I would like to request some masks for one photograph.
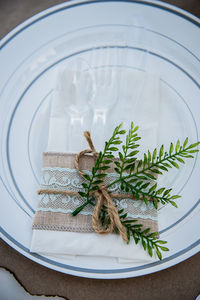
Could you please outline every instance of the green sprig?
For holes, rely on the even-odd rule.
[[[83,191],[79,192],[80,196],[84,198],[85,202],[75,210],[72,214],[74,216],[81,212],[82,209],[89,204],[95,205],[95,200],[92,194],[98,189],[100,184],[104,182],[104,179],[107,175],[106,171],[110,168],[111,163],[115,163],[115,171],[120,177],[107,185],[108,190],[113,184],[120,183],[120,189],[130,193],[138,200],[143,200],[147,206],[151,200],[156,210],[158,207],[158,203],[165,205],[169,203],[177,208],[177,204],[173,201],[181,197],[178,195],[171,195],[172,189],[167,189],[164,187],[158,188],[156,183],[157,177],[170,169],[174,167],[179,169],[180,164],[184,164],[186,158],[194,158],[193,154],[199,151],[197,148],[200,142],[195,143],[188,145],[188,137],[185,140],[182,146],[179,140],[175,144],[171,143],[168,151],[165,151],[163,145],[158,149],[154,149],[152,153],[148,151],[144,155],[143,160],[137,160],[138,149],[139,145],[137,142],[141,139],[138,135],[138,126],[134,126],[133,121],[121,151],[117,147],[123,142],[119,137],[127,132],[122,129],[122,124],[116,127],[110,140],[106,142],[103,152],[99,153],[94,166],[92,169],[92,174],[83,174],[87,182],[82,183]],[[157,240],[158,232],[150,232],[151,228],[142,229],[143,225],[136,223],[138,220],[131,220],[127,219],[127,215],[123,209],[118,211],[121,222],[126,229],[128,240],[132,237],[136,244],[140,241],[144,249],[151,257],[155,253],[159,259],[162,259],[161,251],[170,251],[167,247],[163,246],[167,241]],[[105,207],[103,206],[99,217],[103,226],[106,228],[109,224],[110,220]],[[118,160],[115,159],[114,152],[118,151]],[[117,233],[117,228],[114,229]]]
[[[188,138],[186,138],[182,146],[179,140],[177,141],[175,146],[171,142],[168,153],[164,151],[164,146],[162,145],[159,150],[155,149],[151,154],[150,151],[144,154],[144,159],[137,162],[135,155],[138,153],[130,153],[127,168],[124,167],[127,160],[126,150],[128,149],[128,143],[124,148],[124,155],[120,154],[119,157],[121,162],[119,162],[120,176],[118,179],[108,185],[108,188],[115,184],[119,182],[121,183],[121,189],[131,193],[139,200],[143,200],[147,205],[149,200],[153,203],[154,207],[157,208],[159,202],[164,205],[169,203],[175,207],[178,205],[173,201],[181,197],[178,195],[171,195],[171,189],[161,188],[157,189],[157,184],[152,185],[153,181],[157,180],[157,176],[163,174],[163,171],[167,171],[171,168],[174,167],[178,169],[180,168],[180,163],[183,164],[185,163],[185,159],[190,158],[194,158],[193,154],[199,151],[196,147],[200,144],[200,142],[194,143],[188,146]],[[127,137],[127,141],[131,140],[134,136],[133,132],[129,131],[129,135]],[[123,171],[125,173],[123,176]]]
[[[116,127],[111,138],[110,138],[108,142],[105,142],[105,146],[103,152],[99,152],[96,162],[93,168],[92,169],[92,175],[86,174],[84,174],[84,178],[87,180],[87,184],[86,182],[82,183],[82,186],[84,190],[79,192],[80,196],[84,198],[85,202],[75,210],[72,213],[73,216],[75,216],[83,210],[85,206],[89,205],[87,204],[92,204],[94,200],[94,197],[90,197],[91,193],[99,189],[98,188],[99,184],[103,183],[103,179],[108,175],[104,172],[110,168],[110,164],[114,158],[113,152],[118,151],[118,145],[122,143],[120,139],[120,135],[124,134],[127,132],[125,130],[121,130],[122,124],[120,124],[120,125]]]
[[[152,257],[153,255],[158,257],[161,261],[162,257],[162,251],[169,251],[169,249],[165,246],[162,245],[167,244],[167,241],[160,240],[156,237],[158,237],[158,232],[151,232],[151,228],[149,228],[143,229],[143,225],[138,223],[138,220],[134,219],[128,219],[127,217],[127,213],[124,213],[124,209],[120,209],[122,210],[118,210],[118,212],[121,222],[126,229],[127,233],[128,241],[129,244],[131,238],[131,236],[136,244],[140,242],[144,250],[148,252],[148,254]],[[101,209],[100,219],[103,226],[108,225],[110,222],[105,206],[104,205]],[[115,229],[115,233],[118,233],[118,229],[116,227]]]
[[[157,239],[158,235],[158,232],[150,232],[151,228],[142,229],[143,225],[139,224],[132,224],[135,222],[129,222],[129,220],[125,221],[122,221],[122,225],[123,224],[127,231],[127,235],[130,242],[130,237],[132,236],[136,244],[140,242],[144,250],[147,251],[151,258],[154,254],[155,255],[161,260],[162,259],[162,255],[161,251],[168,251],[170,250],[166,247],[162,246],[163,244],[167,244],[167,241],[159,240]],[[132,221],[136,221],[137,223],[137,220],[130,220]]]

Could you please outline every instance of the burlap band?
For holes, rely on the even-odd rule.
[[[74,217],[69,213],[44,212],[38,211],[35,216],[33,225],[33,229],[43,230],[66,231],[83,233],[87,233],[94,232],[94,230],[92,226],[92,216],[88,215],[82,215],[80,214],[75,217]],[[158,230],[158,226],[157,222],[149,219],[144,219],[138,218],[138,222],[134,224],[141,224],[143,225],[143,229],[150,228],[152,232],[157,232]]]
[[[75,160],[76,154],[70,153],[62,153],[48,152],[44,152],[43,155],[43,161],[42,166],[45,167],[57,167],[64,168],[75,169]],[[92,155],[90,154],[85,154],[82,158],[79,163],[80,168],[83,170],[91,170],[94,165],[94,159]],[[116,167],[114,163],[112,163],[111,162],[110,167],[106,172],[111,173],[115,172],[114,169]]]
[[[55,230],[61,231],[82,232],[88,233],[89,232],[94,232],[92,225],[92,216],[88,215],[80,214],[75,217],[72,216],[71,213],[66,213],[47,211],[41,211],[38,209],[34,218],[33,223],[33,229]],[[75,168],[74,164],[75,154],[47,152],[43,154],[43,168],[66,168],[74,170]],[[83,170],[91,170],[94,163],[94,158],[89,154],[82,157],[80,163],[80,168]],[[149,227],[151,228],[152,232],[158,231],[158,226],[157,221],[149,218],[139,218],[139,223],[144,225],[144,228]],[[114,170],[114,163],[113,166],[107,171],[112,173]],[[91,215],[93,208],[91,205]],[[77,172],[77,178],[79,175]]]
[[[33,225],[33,228],[36,229],[54,230],[61,231],[82,232],[94,232],[94,230],[92,226],[92,217],[88,215],[82,215],[80,214],[75,217],[74,217],[69,213],[64,213],[46,212],[38,211],[36,214]]]

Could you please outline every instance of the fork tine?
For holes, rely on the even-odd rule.
[[[96,56],[96,51],[97,51],[95,47],[94,47],[91,49],[90,56],[89,60],[91,68],[95,68]]]
[[[99,48],[98,51],[97,55],[99,56],[97,56],[98,62],[98,66],[96,74],[96,78],[98,85],[101,85],[102,86],[104,82],[104,79],[102,75],[103,63],[103,48]]]
[[[105,49],[105,53],[104,57],[105,55],[104,64],[103,79],[105,85],[111,84],[110,83],[110,74],[109,70],[110,58],[110,48],[108,45]]]
[[[115,76],[114,77],[115,73],[115,69],[114,66],[115,68],[117,61],[116,55],[115,48],[112,47],[112,49],[110,46],[109,51],[109,59],[108,57],[109,61],[109,84],[111,85],[113,82],[113,80]]]
[[[119,47],[117,46],[113,48],[112,59],[113,60],[112,63],[112,76],[117,75],[118,75],[119,59],[120,55],[119,57]]]
[[[97,81],[97,75],[98,65],[96,65],[98,61],[98,48],[94,47],[91,50],[89,61],[93,74],[93,76],[96,83]]]

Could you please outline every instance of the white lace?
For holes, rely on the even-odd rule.
[[[74,191],[83,191],[82,183],[86,181],[78,174],[76,169],[61,168],[55,167],[53,168],[47,167],[42,170],[41,186],[39,187],[42,189]],[[58,194],[39,194],[40,199],[37,211],[46,211],[67,213],[71,213],[79,206],[85,202],[85,200],[80,195],[74,196]],[[126,194],[124,191],[124,199],[121,200],[117,199],[113,199],[118,209],[123,209],[128,215],[128,217],[135,218],[141,218],[146,219],[157,220],[157,212],[152,203],[150,203],[147,205],[142,201],[138,200],[126,199]],[[109,173],[105,179],[105,186],[117,179],[119,175],[115,173]],[[80,213],[84,215],[92,215],[94,207],[91,205],[87,205]],[[110,192],[117,193],[122,193],[119,187],[119,183],[117,183],[108,189]],[[84,170],[85,173],[90,174],[92,173],[87,170]]]

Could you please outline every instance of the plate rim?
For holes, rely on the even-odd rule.
[[[49,16],[57,11],[58,12],[67,8],[67,9],[72,8],[76,6],[89,5],[87,4],[101,3],[105,2],[104,0],[70,0],[70,1],[55,5],[40,12],[34,15],[15,27],[7,34],[1,39],[0,44],[0,49],[1,49],[6,46],[9,42],[11,40],[17,35],[27,28],[28,27],[29,27],[38,21]],[[161,9],[163,9],[169,12],[179,16],[189,21],[195,25],[199,28],[200,28],[200,18],[197,17],[191,13],[186,11],[183,9],[171,4],[158,0],[159,1],[153,0],[106,0],[107,3],[108,2],[116,2],[134,3],[143,5],[152,6]]]
[[[40,20],[49,16],[57,12],[67,9],[88,4],[96,4],[105,2],[106,1],[100,0],[94,0],[88,1],[80,0],[82,1],[77,0],[73,0],[73,1],[62,3],[51,7],[31,17],[16,27],[1,40],[0,45],[1,49],[6,46],[9,42],[24,30]],[[158,8],[165,10],[169,12],[177,15],[191,22],[200,28],[200,19],[199,19],[190,13],[185,11],[182,9],[170,4],[160,1],[140,0],[142,1],[128,0],[107,0],[106,2],[117,2],[133,3],[152,6]],[[20,253],[32,260],[42,265],[52,269],[53,266],[48,266],[43,260],[40,262],[36,261],[37,256],[33,255],[28,251],[24,253],[24,249],[20,247],[21,251],[17,250],[18,246],[14,243],[17,247],[14,247],[12,239],[19,243],[15,239],[11,238],[8,243],[8,237],[3,234],[4,230],[0,227],[3,238],[8,244]],[[101,277],[89,276],[83,274],[83,270],[81,274],[77,271],[78,274],[72,274],[71,270],[65,268],[64,270],[58,270],[58,271],[82,277],[109,279],[120,278],[124,278],[140,276],[144,275],[144,274],[140,274],[136,275],[131,273],[135,271],[130,271],[130,274],[123,277],[121,272],[120,275],[121,277],[112,276],[117,272],[113,273],[108,273],[112,275],[108,278],[104,276],[104,272]],[[194,248],[199,248],[200,239],[194,243],[186,248],[190,248],[187,253]],[[148,272],[146,274],[153,273],[167,268],[180,262],[179,260],[178,262],[170,264],[171,265],[160,269]],[[181,262],[186,259],[190,257],[191,255],[184,258]],[[198,252],[198,249],[197,250],[193,255]],[[53,268],[55,271],[58,268]],[[190,247],[195,244],[193,248]],[[90,273],[95,275],[95,273]]]

